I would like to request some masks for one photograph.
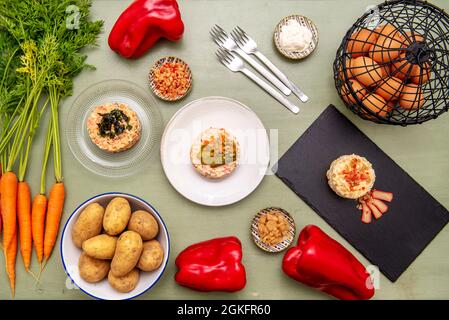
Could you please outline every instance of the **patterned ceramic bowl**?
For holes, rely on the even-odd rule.
[[[187,95],[190,91],[192,86],[192,73],[190,68],[187,63],[180,59],[172,56],[167,56],[169,57],[164,57],[155,62],[151,68],[149,72],[149,79],[150,87],[154,94],[161,99],[167,101],[176,101],[181,99]],[[180,65],[185,71],[186,76],[185,77],[186,83],[184,88],[179,93],[174,96],[168,95],[160,90],[156,82],[155,75],[156,71],[162,66],[167,63],[176,63]]]
[[[274,253],[280,252],[284,250],[290,246],[294,239],[296,231],[295,223],[293,219],[288,212],[280,208],[276,207],[271,207],[260,210],[252,220],[251,229],[251,233],[254,241],[257,246],[263,250],[267,252]],[[268,244],[262,240],[259,231],[259,221],[263,216],[269,213],[276,214],[281,214],[281,216],[285,218],[288,224],[288,231],[281,242],[277,243],[273,245]]]
[[[310,55],[315,49],[318,43],[318,31],[316,26],[313,21],[308,18],[304,16],[298,15],[291,15],[282,19],[277,25],[274,32],[274,42],[279,52],[286,57],[292,59],[296,60],[303,59]],[[280,43],[280,36],[282,28],[289,21],[293,19],[296,20],[299,24],[305,27],[311,31],[312,35],[312,40],[307,48],[301,51],[290,51],[284,48]]]

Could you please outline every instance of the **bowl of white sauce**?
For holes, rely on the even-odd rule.
[[[281,54],[288,58],[298,60],[303,59],[312,53],[315,49],[318,43],[318,31],[313,21],[306,17],[301,15],[291,15],[282,19],[277,25],[274,32],[274,40],[276,47]]]

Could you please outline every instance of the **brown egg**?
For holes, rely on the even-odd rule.
[[[407,31],[409,32],[405,32],[404,40],[403,43],[404,47],[408,47],[409,46],[415,42],[424,42],[425,40],[425,38],[421,35],[415,32]]]
[[[367,95],[366,95],[362,101],[365,107],[378,114],[377,115],[381,117],[386,117],[388,113],[389,109],[387,105],[385,100],[379,95],[371,93]]]
[[[380,68],[382,69],[382,74],[383,72],[384,77],[389,76],[390,76],[391,70],[391,64],[387,64],[383,63],[384,64],[380,64]]]
[[[401,96],[400,95],[399,103],[400,107],[404,108],[405,109],[416,109],[421,108],[425,101],[423,92],[420,86],[419,86],[415,84],[407,84],[409,85],[404,85]]]
[[[390,77],[383,79],[383,80],[380,86],[376,89],[375,93],[379,95],[385,99],[387,101],[393,100],[399,98],[403,86],[403,82],[399,79],[394,77]]]
[[[375,31],[378,35],[378,37],[382,36],[391,38],[396,37],[403,38],[403,36],[393,25],[389,24],[382,24],[384,25],[379,25],[379,26],[375,28]]]
[[[380,65],[370,58],[366,57],[359,57],[354,59],[351,59],[350,64],[351,67],[350,70],[352,74],[359,82],[368,87],[377,84],[385,75]]]
[[[430,64],[427,62],[424,63],[424,67],[419,66],[421,65],[410,63],[406,57],[406,53],[404,53],[399,56],[398,62],[397,60],[391,67],[391,75],[404,81],[405,82],[410,81],[415,84],[423,84],[429,81],[431,75]]]
[[[353,76],[351,72],[350,71],[350,63],[351,59],[347,58],[346,61],[346,73],[349,79],[353,78]],[[341,80],[346,81],[346,78],[344,74],[343,68],[343,64],[342,64],[339,69],[340,71],[340,78]]]
[[[363,98],[367,93],[367,91],[365,87],[357,81],[355,79],[351,79],[348,83],[352,88],[359,99],[362,100]],[[346,84],[342,87],[343,98],[348,104],[355,103],[353,104],[357,103],[355,98],[354,97],[351,93]]]
[[[363,56],[368,54],[368,51],[372,44],[376,42],[378,35],[372,30],[366,29],[364,28],[357,31],[352,34],[348,41],[347,48],[347,53],[351,54],[353,58]]]
[[[395,59],[399,56],[403,49],[403,39],[396,35],[392,37],[379,36],[375,44],[370,47],[369,52],[369,57],[379,63],[388,63]]]
[[[388,112],[389,112],[394,109],[394,108],[398,106],[398,100],[389,100],[391,101],[387,101]]]

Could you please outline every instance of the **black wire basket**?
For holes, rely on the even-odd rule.
[[[337,52],[333,67],[335,84],[339,94],[349,109],[364,119],[379,123],[398,125],[418,124],[436,118],[449,109],[449,15],[439,8],[427,2],[418,0],[395,0],[384,2],[364,14],[347,32]]]

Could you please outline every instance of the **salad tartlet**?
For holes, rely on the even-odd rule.
[[[196,171],[207,178],[216,179],[221,179],[231,174],[236,169],[239,152],[239,144],[236,138],[228,131],[222,128],[209,128],[201,133],[194,142],[191,148],[190,155],[191,161]]]
[[[373,187],[376,178],[374,170],[371,163],[366,158],[353,154],[351,155],[344,155],[333,161],[327,173],[328,184],[333,191],[338,195],[344,198],[353,199],[357,199],[369,193]]]
[[[90,138],[94,144],[104,151],[115,153],[124,151],[129,149],[137,143],[140,138],[141,132],[141,125],[136,113],[125,104],[121,103],[111,103],[107,104],[101,105],[95,108],[87,120],[87,130]]]

